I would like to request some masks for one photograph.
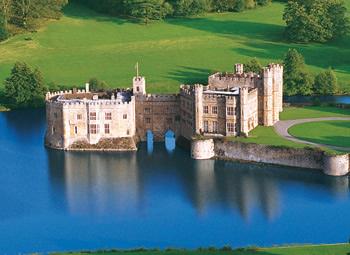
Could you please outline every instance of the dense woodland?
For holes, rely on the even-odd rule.
[[[43,19],[59,18],[61,15],[61,11],[63,7],[68,3],[68,0],[0,0],[0,39],[6,39],[11,33],[15,33],[22,30],[31,30],[38,26],[38,22]]]

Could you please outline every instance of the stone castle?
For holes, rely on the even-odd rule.
[[[283,108],[283,66],[276,64],[272,64],[262,69],[260,73],[245,73],[243,64],[236,64],[233,73],[216,73],[208,77],[208,85],[181,85],[179,93],[170,95],[154,94],[146,94],[146,79],[138,75],[133,78],[133,88],[94,92],[89,90],[89,83],[84,90],[74,90],[51,93],[46,94],[47,118],[47,131],[45,141],[47,146],[58,149],[71,150],[136,150],[136,141],[145,141],[147,132],[152,132],[156,141],[163,140],[166,132],[172,130],[176,137],[183,137],[190,141],[194,136],[209,137],[220,137],[246,135],[253,129],[259,125],[272,126],[279,120],[279,115]]]

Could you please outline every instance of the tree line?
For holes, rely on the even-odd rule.
[[[0,41],[8,38],[11,33],[14,33],[19,30],[29,30],[35,28],[42,19],[60,18],[62,8],[68,3],[68,0],[0,0]]]
[[[99,12],[106,13],[113,15],[124,15],[138,18],[147,23],[151,20],[158,20],[170,16],[174,17],[185,16],[189,16],[213,11],[220,12],[228,11],[239,12],[247,9],[251,9],[257,6],[261,6],[269,4],[272,0],[97,0],[72,0],[85,5]]]

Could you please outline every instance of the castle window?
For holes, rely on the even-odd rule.
[[[52,127],[52,134],[55,134],[56,130],[55,127]]]
[[[97,115],[96,112],[90,112],[89,117],[90,120],[96,120],[97,119]]]
[[[140,92],[140,88],[138,87],[136,88],[137,92]]]
[[[146,124],[150,124],[151,122],[151,118],[145,118],[145,120]]]
[[[227,123],[227,130],[229,133],[233,133],[235,130],[235,128],[234,123],[229,123],[231,122]]]
[[[77,120],[82,120],[82,114],[77,114]]]
[[[128,118],[127,114],[124,114],[123,117],[123,119],[127,119]]]
[[[218,107],[217,106],[213,106],[212,109],[212,114],[217,114],[218,112]]]
[[[151,109],[147,107],[147,108],[144,109],[144,111],[146,114],[150,114],[151,113]]]
[[[75,125],[74,129],[74,133],[77,134],[78,133],[78,129]]]
[[[128,128],[127,133],[127,135],[130,135],[130,130]]]
[[[90,134],[97,134],[99,131],[99,125],[93,124],[91,124],[90,127]]]
[[[206,114],[210,113],[209,112],[209,107],[208,106],[204,106],[203,108],[203,112]]]
[[[209,125],[208,121],[204,121],[204,132],[207,133],[209,132]]]
[[[109,124],[105,124],[104,126],[105,134],[110,134],[110,125]]]
[[[57,120],[58,115],[55,111],[54,115],[54,119],[55,117]]]
[[[213,121],[212,125],[213,123],[213,131],[214,133],[218,133],[218,122],[217,121]]]
[[[235,111],[234,107],[227,107],[227,115],[232,116],[236,115],[235,114],[234,115]]]
[[[105,115],[105,120],[112,120],[112,113],[110,112],[106,112]]]

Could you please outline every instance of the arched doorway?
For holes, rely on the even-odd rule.
[[[175,150],[176,146],[176,138],[175,133],[171,130],[169,129],[165,134],[165,147],[167,151],[171,153]]]
[[[154,135],[152,131],[151,130],[147,130],[146,134],[147,140],[147,150],[148,154],[152,154],[153,153],[154,139]]]

